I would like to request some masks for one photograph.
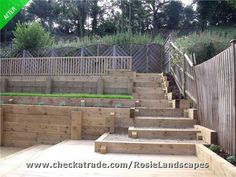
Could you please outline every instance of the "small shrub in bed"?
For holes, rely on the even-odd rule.
[[[227,161],[233,164],[236,164],[236,157],[234,156],[228,156],[226,159]]]
[[[220,154],[221,148],[221,147],[217,145],[213,144],[211,145],[210,145],[209,149],[218,154],[219,152]]]
[[[63,101],[59,103],[59,106],[65,106],[67,104]]]
[[[43,102],[39,102],[35,105],[43,106],[41,105],[45,105],[45,103]]]

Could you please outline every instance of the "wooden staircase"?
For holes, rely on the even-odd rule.
[[[201,143],[202,144],[207,144],[209,143],[204,141],[201,135],[201,130],[195,128],[196,120],[194,117],[193,113],[188,114],[188,107],[180,108],[173,108],[171,94],[167,94],[168,86],[168,80],[161,74],[137,74],[134,84],[133,95],[136,100],[136,104],[134,116],[134,126],[128,128],[128,134],[112,134],[106,133],[95,142],[95,151],[103,153],[111,152],[128,153],[160,154],[185,155],[195,154],[195,144]]]

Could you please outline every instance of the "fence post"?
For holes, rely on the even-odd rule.
[[[116,49],[116,45],[113,45],[112,52],[112,56],[116,56],[117,52]],[[113,58],[112,69],[116,69],[116,65],[117,65],[116,59],[114,59]]]
[[[3,144],[3,108],[0,107],[0,146],[4,145]]]
[[[149,46],[150,45],[146,44],[146,73],[148,73],[149,63],[148,58]]]
[[[234,76],[234,96],[233,100],[234,100],[233,104],[234,112],[234,127],[236,127],[236,48],[235,50],[236,46],[236,39],[230,41],[231,45],[231,53],[233,60],[234,64],[233,62],[233,73],[234,71],[233,76],[234,74],[233,78]],[[232,151],[232,153],[233,151],[235,155],[236,153],[236,141],[235,141],[232,148],[233,148]],[[233,137],[231,138],[235,139],[236,137],[236,130],[234,130],[233,135]]]
[[[183,95],[185,99],[186,97],[186,59],[184,59],[183,66]]]

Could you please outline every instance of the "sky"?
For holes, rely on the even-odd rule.
[[[194,1],[192,0],[180,0],[184,3],[182,4],[189,5]]]

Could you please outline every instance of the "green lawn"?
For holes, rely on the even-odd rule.
[[[51,94],[33,93],[25,93],[11,92],[7,92],[5,93],[0,93],[0,96],[26,96],[49,97],[58,97],[75,98],[96,98],[113,99],[132,99],[134,98],[130,95],[110,95],[106,94],[102,95],[98,94],[91,94],[73,93],[59,93]]]

